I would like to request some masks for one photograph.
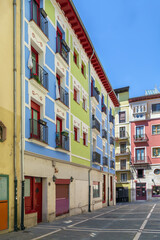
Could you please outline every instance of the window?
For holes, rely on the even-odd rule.
[[[87,102],[85,98],[83,96],[82,106],[85,111],[87,111]]]
[[[137,126],[136,129],[136,139],[144,139],[144,126]]]
[[[153,148],[152,152],[153,150],[152,154],[153,152],[153,157],[160,157],[160,147],[156,147],[158,148]]]
[[[126,159],[120,161],[120,166],[121,170],[125,170],[126,168]]]
[[[152,189],[152,197],[160,197],[160,186],[153,186]]]
[[[120,138],[124,138],[125,136],[125,127],[120,127]]]
[[[76,50],[74,49],[73,57],[74,63],[78,66],[79,65],[78,60],[78,54]]]
[[[160,125],[153,125],[152,128],[152,133],[153,135],[160,134]]]
[[[94,181],[93,182],[93,198],[101,197],[100,196],[100,182]]]
[[[39,77],[38,76],[38,53],[32,46],[31,48],[32,54],[32,58],[33,66],[31,70],[32,77],[33,77],[37,80],[35,76]]]
[[[126,153],[126,143],[121,143],[120,146],[120,152],[121,154]]]
[[[87,146],[87,135],[84,131],[83,134],[83,145]]]
[[[40,0],[33,0],[32,5],[33,3],[32,8],[32,17],[36,24],[39,25],[40,25],[40,13],[39,9],[40,5]]]
[[[81,67],[81,72],[85,78],[85,65],[83,61],[82,60]]]
[[[31,136],[29,137],[33,138],[40,139],[40,126],[39,122],[40,116],[40,106],[34,102],[32,100],[31,103]]]
[[[144,169],[137,169],[137,178],[144,178]]]
[[[159,113],[160,111],[160,103],[156,103],[158,104],[152,104],[152,113]]]
[[[145,154],[144,156],[145,152],[145,149],[143,148],[139,149],[136,149],[136,161],[144,161],[145,159]]]
[[[127,173],[122,173],[121,176],[121,182],[126,182],[127,180]]]
[[[57,28],[57,52],[60,53],[61,53],[62,43],[61,45],[62,37],[62,33],[58,27]]]
[[[112,159],[113,158],[113,154],[111,150],[110,152],[110,158]]]
[[[78,95],[77,97],[78,94],[76,89],[74,87],[74,99],[77,103],[78,101]]]
[[[0,121],[0,142],[2,142],[6,140],[6,128],[4,124]]]
[[[113,199],[113,180],[111,175],[110,177],[110,201],[114,200]]]
[[[119,123],[124,123],[126,121],[125,118],[125,111],[121,112],[119,112]]]
[[[78,138],[77,133],[78,131],[76,127],[74,127],[74,140],[77,141],[79,140],[77,140]]]

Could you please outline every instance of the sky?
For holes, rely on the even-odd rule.
[[[84,0],[72,0],[79,14],[88,33],[103,67],[113,88],[118,88],[128,86],[130,86],[130,97],[142,96],[145,94],[145,90],[153,89],[156,87],[160,92],[160,0]]]

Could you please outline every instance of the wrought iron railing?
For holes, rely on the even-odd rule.
[[[132,163],[135,164],[140,164],[147,163],[145,164],[150,163],[150,159],[149,156],[145,156],[141,155],[143,156],[137,156],[132,158]]]
[[[134,142],[144,142],[148,140],[148,138],[146,134],[136,134],[138,135],[134,135]]]
[[[44,34],[48,37],[48,22],[46,18],[47,16],[46,11],[45,13],[44,9],[40,8],[39,7],[36,1],[35,0],[31,0],[30,2],[31,6],[31,19],[29,20],[34,20],[35,23],[40,27]]]
[[[105,104],[102,104],[102,112],[104,112],[107,116],[107,108]]]
[[[56,148],[59,148],[64,150],[69,151],[69,136],[67,132],[59,132],[61,133],[57,132],[56,133]]]
[[[92,161],[92,162],[100,164],[101,162],[101,155],[97,152],[93,152]]]
[[[128,153],[129,154],[130,153],[130,149],[127,147],[120,147],[120,154],[127,154]]]
[[[59,98],[56,99],[59,100],[63,103],[68,107],[69,107],[69,94],[65,89],[60,86],[58,87],[59,89]]]
[[[98,103],[99,103],[99,92],[97,87],[95,87],[91,86],[91,97],[95,97]]]
[[[110,168],[114,169],[115,168],[115,164],[114,160],[110,160]]]
[[[98,120],[96,119],[94,115],[92,115],[92,129],[94,129],[94,128],[98,130],[100,133],[100,124]]]
[[[104,129],[102,129],[102,138],[105,138],[107,141],[107,131]]]
[[[40,84],[48,90],[48,74],[36,61],[32,59],[33,65],[33,67],[30,71],[30,78],[33,78]]]
[[[127,131],[120,131],[119,134],[119,138],[121,139],[130,137],[129,136],[129,135]]]
[[[41,119],[37,121],[38,120],[30,119],[30,138],[35,139],[48,144],[48,127],[46,122],[42,120]]]
[[[112,137],[110,137],[110,144],[113,145],[114,145],[114,138]]]
[[[69,64],[69,55],[70,49],[64,39],[61,39],[57,37],[56,40],[56,52],[60,54],[67,64]]]
[[[108,158],[104,156],[103,157],[103,164],[104,166],[108,166]]]

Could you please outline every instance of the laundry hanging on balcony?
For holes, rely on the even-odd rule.
[[[30,53],[28,61],[28,68],[31,69],[33,68],[33,63],[32,59],[31,50]]]
[[[60,97],[59,89],[57,80],[56,83],[56,99],[59,99]]]

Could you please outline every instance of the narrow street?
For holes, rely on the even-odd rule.
[[[14,232],[4,235],[0,235],[1,240],[20,240],[30,239],[34,240],[43,239],[47,240],[51,239],[56,240],[75,240],[87,240],[91,239],[100,240],[116,240],[114,239],[123,240],[146,240],[151,239],[160,240],[160,201],[151,201],[149,202],[144,202],[132,204],[122,204],[101,209],[93,212],[75,216],[63,218],[64,219],[57,220],[51,223],[42,223],[33,228],[27,229],[24,231]]]

